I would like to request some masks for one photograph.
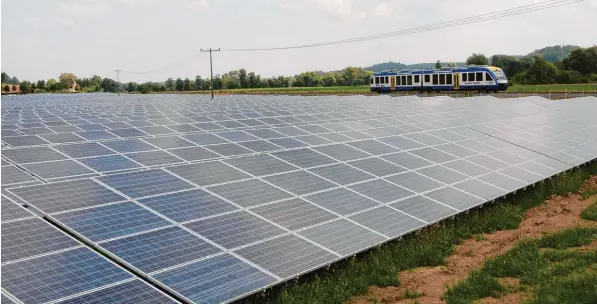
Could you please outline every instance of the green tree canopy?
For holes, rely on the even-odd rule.
[[[435,69],[441,69],[442,67],[440,60],[437,60],[436,64],[435,65]]]
[[[488,65],[488,61],[487,57],[483,54],[479,53],[473,53],[471,56],[466,59],[466,64],[469,65]]]

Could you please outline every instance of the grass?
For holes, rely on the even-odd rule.
[[[425,295],[425,293],[414,290],[407,290],[402,294],[402,298],[407,299],[415,299],[421,297]]]
[[[503,254],[487,260],[482,268],[473,272],[468,278],[449,288],[443,296],[448,304],[471,303],[479,299],[492,296],[498,298],[507,292],[507,288],[499,284],[498,278],[518,278],[523,288],[530,287],[534,290],[530,303],[597,303],[597,250],[583,251],[573,250],[578,247],[591,244],[597,237],[597,228],[589,228],[579,227],[561,231],[536,239],[519,242],[514,248]],[[591,206],[585,210],[594,210],[596,206]]]
[[[595,204],[589,207],[582,212],[581,217],[582,218],[586,220],[595,221],[597,221],[597,202],[596,200]]]
[[[479,234],[490,233],[501,230],[518,228],[527,210],[540,204],[551,195],[561,195],[578,191],[588,177],[597,172],[597,163],[563,174],[556,178],[544,182],[526,191],[521,192],[512,199],[489,205],[482,209],[473,210],[466,214],[459,215],[453,220],[446,221],[400,240],[388,243],[364,253],[357,257],[348,258],[345,262],[332,265],[330,269],[310,277],[303,277],[300,281],[285,283],[280,290],[260,295],[248,301],[290,304],[295,303],[343,303],[352,297],[365,294],[369,286],[396,286],[400,284],[397,274],[402,271],[419,267],[443,265],[447,257],[453,253],[455,244]],[[488,280],[480,274],[477,280]]]
[[[539,85],[524,85],[516,84],[509,87],[508,92],[523,93],[546,92],[597,92],[597,84],[561,84]]]

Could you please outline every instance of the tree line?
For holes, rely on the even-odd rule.
[[[82,92],[117,92],[119,86],[115,80],[108,78],[102,78],[99,76],[95,75],[90,78],[79,78],[71,73],[62,73],[57,79],[53,78],[46,80],[39,80],[35,82],[28,81],[26,80],[20,81],[15,77],[11,77],[6,73],[2,71],[2,83],[11,84],[16,84],[20,85],[20,91],[25,94],[30,93],[59,92],[71,91]]]
[[[295,87],[318,87],[341,86],[356,86],[369,84],[370,80],[374,73],[357,67],[348,67],[340,71],[324,72],[314,71],[304,72],[291,77],[280,76],[268,78],[263,78],[254,72],[248,72],[244,69],[236,70],[214,76],[213,83],[214,90],[233,89],[270,88]],[[148,93],[154,91],[178,91],[211,90],[211,80],[196,76],[195,79],[169,78],[164,83],[148,82],[139,84],[134,82],[130,82],[124,85],[124,90],[130,92],[135,92]]]
[[[560,60],[553,62],[548,61],[542,54],[532,54],[532,56],[524,56],[520,57],[504,55],[493,55],[490,59],[482,54],[473,53],[466,61],[467,64],[474,64],[485,65],[490,64],[502,68],[512,83],[533,85],[540,84],[552,84],[557,83],[561,84],[584,83],[597,81],[597,46],[586,48],[577,48],[571,51],[569,55]]]

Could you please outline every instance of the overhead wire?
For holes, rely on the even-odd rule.
[[[260,48],[222,48],[222,51],[235,52],[260,51],[268,51],[293,49],[308,48],[349,43],[360,42],[399,36],[453,27],[467,24],[480,22],[537,11],[559,6],[571,4],[584,1],[585,0],[549,0],[533,4],[476,16],[464,18],[423,26],[397,31],[358,37],[326,42],[282,47]]]
[[[401,30],[377,34],[324,42],[290,46],[263,48],[222,48],[221,52],[244,52],[267,51],[285,50],[296,49],[310,48],[368,41],[408,35],[437,30],[481,22],[543,10],[584,1],[585,0],[548,0],[540,2],[498,11],[470,17],[463,18],[422,26]],[[156,73],[182,65],[195,59],[201,55],[199,51],[161,68],[142,72],[138,72],[123,70],[124,73],[139,75]]]

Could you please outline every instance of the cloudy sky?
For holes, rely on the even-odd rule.
[[[202,48],[257,48],[307,44],[394,31],[459,19],[535,3],[540,0],[250,0],[2,0],[1,14],[2,36],[1,69],[12,76],[30,80],[55,78],[62,72],[71,72],[80,77],[96,75],[115,78],[115,69],[138,72],[156,71],[156,73],[140,75],[121,73],[121,81],[162,81],[169,77],[209,76],[209,56],[197,52]],[[586,0],[575,4],[479,23],[380,40],[307,49],[261,52],[214,52],[214,73],[221,73],[234,69],[245,68],[265,76],[290,75],[308,70],[333,70],[351,66],[364,66],[387,61],[410,63],[441,61],[462,61],[473,51],[487,54],[525,54],[548,45],[567,44],[590,46],[597,43],[594,31],[597,26],[597,0]]]

